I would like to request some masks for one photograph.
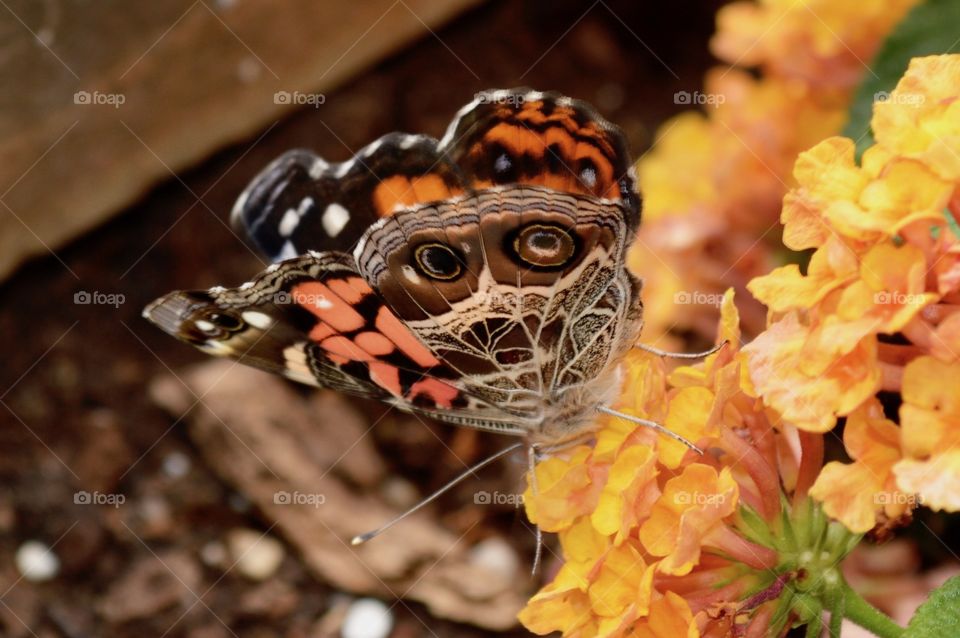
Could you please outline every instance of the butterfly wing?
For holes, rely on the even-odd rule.
[[[308,150],[293,150],[278,158],[258,175],[239,198],[232,213],[233,225],[272,261],[291,258],[311,250],[349,250],[372,223],[401,209],[468,195],[474,190],[496,185],[521,184],[545,186],[560,191],[621,201],[631,235],[639,225],[639,204],[628,146],[621,131],[598,114],[589,104],[553,93],[514,89],[482,92],[459,112],[440,142],[429,136],[391,133],[370,144],[345,163],[328,163]]]
[[[632,234],[638,229],[640,218],[640,201],[627,140],[619,128],[605,119],[590,104],[551,92],[541,92],[520,88],[507,90],[492,90],[478,93],[474,101],[462,108],[438,144],[439,151],[457,166],[469,188],[480,189],[498,185],[523,184],[547,187],[557,191],[616,201],[621,204],[628,230]]]
[[[584,103],[554,94],[520,90],[483,92],[459,113],[440,142],[424,136],[391,134],[371,144],[346,163],[328,164],[308,151],[293,151],[276,160],[244,191],[233,212],[233,222],[277,264],[238,289],[172,293],[149,306],[145,315],[166,331],[209,352],[222,355],[302,381],[374,398],[450,422],[517,434],[538,430],[546,420],[564,422],[564,404],[592,416],[593,385],[611,386],[610,371],[635,338],[640,326],[639,282],[624,269],[624,253],[639,223],[639,203],[624,135]],[[324,252],[293,257],[314,250],[356,244],[353,256]]]
[[[562,402],[561,395],[605,375],[635,339],[640,326],[639,282],[622,267],[627,230],[621,205],[532,185],[488,188],[470,197],[399,212],[374,224],[354,251],[359,271],[412,332],[460,377],[462,389],[516,415],[517,423],[540,424],[548,417],[552,402]]]
[[[439,412],[464,410],[464,418],[457,423],[509,433],[520,433],[510,423],[510,416],[461,388],[459,376],[440,360],[405,326],[356,271],[352,257],[341,252],[314,253],[274,264],[250,282],[234,289],[216,288],[205,291],[175,291],[155,301],[145,309],[144,316],[166,332],[210,354],[225,357],[305,383],[330,388],[358,396],[379,399],[406,410],[432,416]]]
[[[391,133],[370,144],[347,162],[329,164],[310,151],[301,149],[290,151],[274,161],[255,178],[240,196],[232,212],[232,222],[235,228],[272,261],[288,259],[313,250],[349,250],[372,223],[398,208],[454,197],[464,191],[458,169],[439,154],[436,140],[426,136]]]

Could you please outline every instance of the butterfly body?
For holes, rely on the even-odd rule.
[[[362,150],[349,162],[332,166],[301,150],[282,157],[257,178],[238,203],[234,220],[266,254],[280,261],[240,288],[171,293],[150,305],[144,315],[169,333],[212,354],[228,356],[299,381],[385,401],[399,408],[455,424],[522,436],[541,446],[557,446],[590,433],[598,408],[612,404],[620,391],[620,361],[637,340],[642,322],[640,283],[623,265],[639,219],[639,204],[622,135],[585,105],[553,94],[499,91],[485,93],[461,112],[441,141],[393,133]],[[322,250],[335,243],[341,250]]]

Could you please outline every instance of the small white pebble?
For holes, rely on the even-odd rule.
[[[209,567],[223,567],[228,565],[228,557],[226,549],[223,544],[217,541],[210,541],[201,548],[200,555],[201,561]]]
[[[163,472],[171,478],[181,478],[187,474],[191,467],[191,462],[189,458],[181,452],[176,451],[167,455],[164,459],[162,465]]]
[[[342,638],[387,638],[393,626],[393,617],[387,606],[379,600],[370,598],[358,599],[351,604],[346,613],[341,631]]]
[[[226,543],[232,560],[236,565],[236,569],[244,576],[255,581],[262,581],[271,577],[277,570],[284,559],[285,551],[283,545],[273,537],[251,529],[237,529],[229,531]]]
[[[519,560],[513,548],[500,537],[492,536],[477,543],[470,551],[469,555],[472,563],[482,567],[508,582],[515,578],[519,564]]]
[[[59,573],[60,562],[58,558],[48,546],[39,541],[32,540],[24,543],[17,549],[15,556],[15,563],[18,570],[26,580],[34,582],[44,582],[53,579]]]

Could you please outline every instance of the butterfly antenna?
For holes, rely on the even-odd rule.
[[[597,408],[599,412],[611,415],[647,427],[682,443],[697,453],[702,455],[703,451],[692,442],[684,437],[668,429],[659,423],[627,414],[602,406]]]
[[[729,341],[726,340],[705,351],[696,353],[679,353],[666,351],[640,343],[634,344],[634,347],[651,353],[658,356],[679,359],[699,359],[708,356],[717,352],[727,345]]]
[[[539,496],[538,483],[535,470],[536,458],[536,449],[534,445],[530,445],[528,449],[528,461],[531,486],[531,491],[535,500]],[[536,544],[535,554],[533,564],[531,571],[531,576],[535,576],[539,567],[541,561],[543,542],[542,530],[538,524],[535,524],[536,530],[536,536],[535,540]]]
[[[450,481],[433,493],[409,509],[380,527],[376,529],[354,537],[351,541],[351,545],[356,546],[364,543],[374,538],[438,498],[470,475],[515,450],[523,446],[526,442],[518,442],[490,456],[471,467]]]

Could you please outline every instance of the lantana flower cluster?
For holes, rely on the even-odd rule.
[[[742,294],[749,279],[768,272],[778,258],[779,232],[778,217],[783,196],[794,184],[790,173],[797,155],[826,137],[840,133],[854,89],[869,72],[867,65],[887,35],[918,0],[766,0],[734,2],[720,9],[711,49],[716,56],[728,64],[708,71],[701,91],[678,94],[678,102],[701,106],[666,121],[655,134],[653,148],[636,164],[644,201],[644,222],[629,262],[647,280],[645,342],[674,347],[683,345],[669,334],[692,332],[710,338],[716,321],[716,304],[725,289],[732,286]],[[764,328],[765,314],[760,304],[741,294],[739,302],[746,332],[754,335]]]
[[[813,515],[805,494],[822,462],[822,437],[802,433],[791,427],[774,427],[760,400],[752,396],[739,345],[739,318],[731,290],[723,300],[720,336],[727,345],[698,365],[680,367],[668,373],[662,360],[650,354],[633,353],[627,361],[627,388],[617,409],[642,418],[657,420],[707,451],[701,456],[681,443],[613,416],[604,421],[594,446],[583,445],[537,464],[537,490],[524,494],[528,517],[546,531],[558,533],[565,561],[553,581],[532,598],[519,617],[527,628],[541,635],[559,630],[565,636],[634,636],[668,638],[680,636],[724,636],[735,630],[757,637],[823,609],[803,602],[801,588],[823,586],[820,571],[804,573],[803,543],[794,537],[826,537],[828,522]],[[834,528],[824,545],[830,558],[814,557],[832,565],[850,549],[850,534]],[[794,515],[791,499],[800,505]]]
[[[798,428],[811,432],[828,432],[845,416],[844,442],[853,464],[829,463],[813,488],[813,496],[823,501],[827,513],[860,532],[909,513],[918,502],[934,509],[960,511],[960,223],[960,55],[915,58],[889,100],[875,105],[872,126],[876,142],[856,163],[853,140],[837,137],[826,139],[799,157],[794,173],[798,184],[785,198],[782,215],[785,245],[796,251],[814,249],[805,273],[796,265],[783,266],[751,282],[750,291],[772,311],[770,327],[746,348],[750,378],[767,406]]]
[[[837,624],[844,615],[875,630],[887,623],[846,585],[838,566],[867,530],[890,530],[919,504],[956,511],[960,483],[960,281],[960,55],[916,59],[887,102],[876,105],[872,124],[877,143],[856,162],[853,140],[830,137],[799,156],[782,209],[784,244],[794,250],[815,250],[805,271],[791,264],[754,279],[748,289],[769,308],[768,328],[741,348],[740,318],[732,289],[723,295],[718,339],[727,345],[698,364],[668,370],[662,359],[637,351],[624,362],[628,377],[617,410],[662,424],[704,450],[703,454],[623,419],[605,416],[593,445],[582,445],[540,462],[525,498],[528,516],[545,531],[558,533],[564,563],[552,581],[531,599],[519,618],[534,633],[584,637],[771,636],[798,624],[819,627],[826,609]],[[844,418],[844,443],[852,462],[824,464],[824,436]],[[886,635],[900,632],[891,622]]]

